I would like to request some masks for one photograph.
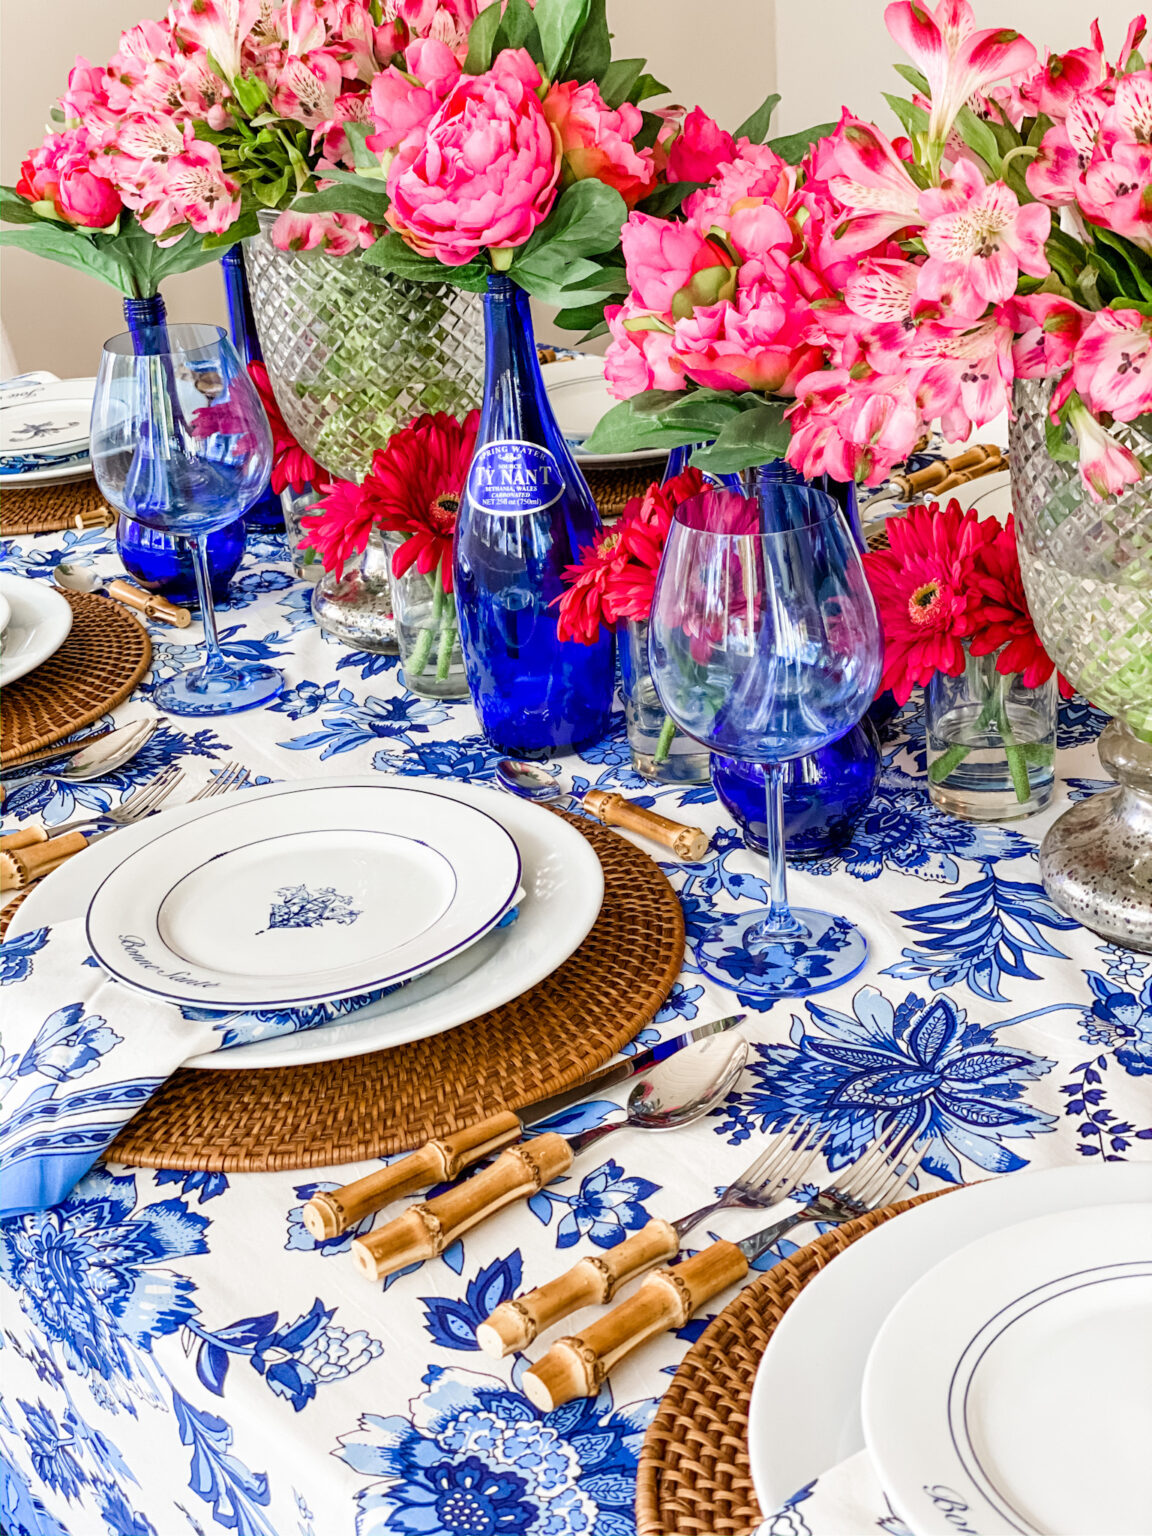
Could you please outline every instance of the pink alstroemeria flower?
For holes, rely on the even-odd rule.
[[[999,312],[969,330],[961,330],[935,321],[921,326],[907,353],[918,382],[917,392],[927,420],[939,415],[944,436],[949,441],[965,440],[974,425],[984,425],[1008,408],[1013,374],[1012,351],[1013,331]]]
[[[1042,292],[1012,299],[1006,307],[1005,315],[1019,336],[1013,346],[1013,363],[1017,377],[1027,379],[1052,377],[1063,373],[1068,367],[1084,327],[1092,317],[1090,312],[1060,295]]]
[[[137,206],[140,225],[156,237],[159,245],[170,244],[181,235],[187,225],[202,233],[222,233],[240,216],[240,186],[224,174],[218,149],[214,145],[192,139],[183,150],[158,171]]]
[[[866,264],[848,280],[845,289],[845,304],[854,321],[851,329],[861,354],[878,373],[896,372],[902,365],[905,350],[916,328],[915,303],[920,268],[911,262],[895,260],[878,260]]]
[[[1129,239],[1146,251],[1152,251],[1152,144],[1125,142],[1116,145],[1107,159],[1095,158],[1080,179],[1077,202],[1088,219]]]
[[[286,210],[280,214],[271,230],[271,240],[278,250],[300,252],[320,249],[333,256],[343,256],[374,243],[378,233],[369,222],[356,215],[335,212],[311,214]]]
[[[241,73],[243,45],[261,17],[261,0],[177,0],[170,12],[172,31],[177,38],[211,55],[224,78],[230,81]]]
[[[1115,439],[1092,414],[1074,392],[1068,399],[1067,418],[1077,436],[1079,451],[1079,466],[1082,479],[1093,499],[1099,501],[1122,492],[1126,485],[1138,483],[1145,477],[1144,468],[1132,453]]]
[[[1130,421],[1152,409],[1152,320],[1133,309],[1105,309],[1093,315],[1076,348],[1073,363],[1073,375],[1075,388],[1091,410],[1098,413],[1106,411],[1119,420]]]
[[[906,51],[927,79],[932,102],[927,136],[932,144],[943,147],[956,116],[969,98],[994,82],[1030,70],[1038,60],[1035,47],[1012,28],[976,30],[975,17],[968,0],[940,0],[934,8],[917,0],[897,0],[884,11],[889,34]]]
[[[852,214],[845,228],[836,236],[844,254],[868,251],[904,227],[921,225],[920,190],[891,143],[877,128],[845,113],[833,137],[834,151],[827,157],[829,190]]]
[[[813,372],[797,383],[797,404],[788,410],[793,433],[787,454],[788,461],[808,479],[827,473],[837,480],[877,484],[885,479],[893,466],[907,457],[923,429],[921,412],[906,378],[895,376],[879,376],[864,385],[845,370]]]
[[[323,50],[311,50],[302,56],[289,55],[275,75],[271,98],[271,107],[280,117],[302,123],[309,128],[319,128],[333,119],[337,95],[343,82],[339,64]]]
[[[1081,178],[1091,162],[1105,114],[1105,103],[1100,95],[1089,95],[1080,98],[1073,104],[1064,123],[1055,125],[1044,135],[1037,155],[1024,172],[1026,183],[1033,196],[1049,204],[1062,206],[1076,201]]]
[[[953,312],[960,318],[976,319],[991,305],[1003,302],[1015,293],[1020,272],[1045,277],[1050,270],[1044,247],[1051,225],[1050,209],[1039,203],[1021,204],[1005,182],[985,183],[982,174],[969,161],[960,161],[952,168],[951,185],[965,196],[964,206],[955,208],[955,196],[944,197],[938,189],[925,190],[920,203],[929,221],[922,235],[930,257],[920,271],[919,292],[924,298],[939,299],[947,291]]]

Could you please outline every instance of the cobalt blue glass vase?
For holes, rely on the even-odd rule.
[[[563,590],[562,572],[601,531],[596,506],[557,425],[540,375],[527,296],[502,274],[492,274],[485,297],[486,370],[484,399],[475,451],[458,520],[455,551],[455,579],[461,639],[470,694],[485,736],[498,750],[519,755],[546,752],[598,740],[608,729],[614,683],[613,637],[605,630],[593,646],[558,639],[556,602]]]
[[[126,572],[142,587],[180,606],[198,608],[198,596],[190,543],[121,514],[117,520],[117,549]],[[123,302],[124,317],[137,355],[149,355],[169,349],[165,303],[159,293],[145,298],[126,297]],[[213,598],[218,602],[226,601],[229,584],[242,559],[245,548],[245,520],[241,518],[207,536],[207,548]]]
[[[234,347],[245,364],[263,361],[240,245],[236,244],[225,252],[221,260],[231,337]],[[268,486],[243,516],[248,528],[264,532],[284,531],[285,523],[280,496]]]
[[[881,754],[876,731],[866,717],[837,740],[815,753],[783,763],[783,818],[787,858],[795,860],[817,859],[832,853],[848,840],[854,825],[873,798],[881,770]],[[765,770],[763,765],[713,754],[711,761],[712,784],[723,804],[742,829],[747,843],[761,853],[768,854],[765,814]]]

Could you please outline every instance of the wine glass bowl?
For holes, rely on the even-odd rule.
[[[677,727],[718,754],[766,764],[767,844],[771,876],[768,910],[738,915],[702,942],[697,958],[704,972],[747,996],[796,996],[839,984],[861,969],[868,950],[863,934],[843,917],[787,906],[779,764],[817,750],[840,737],[863,716],[880,680],[882,652],[877,615],[854,538],[832,498],[811,487],[761,480],[753,496],[714,488],[678,506],[668,537],[657,583],[650,629],[650,664],[656,690]]]
[[[91,452],[94,474],[104,498],[119,511],[145,525],[191,541],[205,635],[204,664],[158,683],[153,695],[157,705],[178,715],[216,715],[253,707],[275,696],[283,685],[280,672],[262,663],[231,663],[219,648],[204,544],[209,534],[237,520],[259,497],[271,474],[272,434],[259,396],[236,352],[220,327],[205,325],[169,325],[160,338],[163,349],[137,352],[138,338],[127,332],[105,343],[93,402]]]

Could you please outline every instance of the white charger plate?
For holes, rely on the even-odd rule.
[[[19,391],[7,397],[0,392],[0,459],[29,454],[62,456],[73,455],[87,447],[90,436],[90,421],[96,382],[95,376],[46,383],[33,392]]]
[[[561,965],[579,946],[595,922],[604,897],[601,863],[586,838],[552,811],[485,787],[437,780],[434,788],[440,797],[483,808],[512,834],[521,853],[523,897],[515,923],[492,931],[465,952],[412,981],[371,1006],[322,1028],[282,1035],[228,1050],[207,1053],[187,1061],[187,1067],[210,1070],[274,1068],[341,1059],[425,1038],[464,1023],[521,995]],[[8,934],[13,938],[42,926],[82,917],[94,892],[109,873],[154,835],[157,825],[184,826],[201,820],[214,809],[211,800],[167,810],[136,827],[127,827],[65,864],[33,887],[13,917]],[[332,784],[331,778],[261,786],[244,792],[248,802],[290,794],[304,784]],[[341,781],[353,787],[399,781],[370,774]]]
[[[1152,1202],[1152,1164],[1101,1164],[1017,1172],[956,1190],[888,1221],[854,1243],[805,1286],[777,1326],[757,1372],[750,1404],[749,1450],[753,1482],[762,1511],[774,1511],[812,1479],[865,1447],[859,1400],[870,1348],[887,1316],[909,1287],[942,1258],[985,1234],[1044,1213],[1122,1202]]]
[[[34,669],[59,649],[70,632],[73,621],[73,611],[66,599],[48,582],[0,572],[0,594],[8,603],[10,614],[0,647],[0,687],[4,687]]]
[[[171,1002],[220,1010],[293,1008],[342,999],[407,980],[472,945],[510,910],[520,885],[520,856],[514,840],[501,824],[476,806],[458,804],[410,783],[380,781],[364,788],[325,784],[255,803],[242,791],[194,826],[164,829],[116,866],[91,898],[86,919],[88,943],[102,967],[126,986]]]
[[[597,465],[659,461],[667,458],[668,449],[643,449],[624,454],[595,454],[586,452],[581,445],[591,434],[602,417],[619,402],[610,394],[604,376],[604,359],[593,356],[583,356],[540,365],[548,397],[562,434],[580,464]]]
[[[954,1536],[957,1529],[985,1536],[1089,1536],[1152,1536],[1152,1202],[1053,1213],[984,1236],[938,1264],[898,1302],[875,1341],[865,1372],[862,1405],[866,1442],[880,1479],[894,1506],[919,1536]]]

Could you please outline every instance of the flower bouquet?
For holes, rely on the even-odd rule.
[[[926,729],[929,789],[934,801],[951,812],[974,819],[1009,819],[1039,810],[1051,799],[1054,780],[1055,732],[1055,668],[1036,633],[1023,588],[1012,515],[1002,527],[993,517],[980,522],[974,509],[963,513],[955,500],[944,511],[935,503],[886,520],[889,548],[864,554],[865,568],[881,620],[884,639],[884,669],[879,687],[903,706],[915,686],[927,687]]]
[[[378,451],[362,483],[338,482],[326,485],[314,512],[302,518],[304,548],[318,552],[326,569],[339,580],[348,561],[360,559],[373,536],[383,536],[388,550],[393,606],[406,686],[414,693],[443,698],[466,696],[453,587],[452,547],[458,509],[476,437],[478,414],[474,411],[461,422],[443,412],[421,416],[393,435],[384,449]]]

